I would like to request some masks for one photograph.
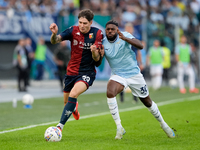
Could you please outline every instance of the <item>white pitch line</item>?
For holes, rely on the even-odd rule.
[[[194,101],[199,99],[200,97],[200,95],[196,96],[195,96],[187,98],[182,98],[170,100],[162,102],[157,103],[158,106],[162,106],[175,103],[186,101]],[[40,124],[32,125],[20,128],[13,129],[9,130],[1,131],[0,134],[12,132],[22,130],[33,128],[35,127],[48,125],[58,123],[58,121],[56,121],[52,122],[44,123]],[[102,112],[104,113],[93,114],[80,117],[80,119],[85,119],[95,117],[106,115],[110,114],[110,112]],[[144,108],[146,108],[143,104],[142,106],[131,107],[129,108],[121,109],[118,111],[122,112],[125,112],[129,111],[136,110]],[[76,120],[72,118],[67,121],[72,121]]]

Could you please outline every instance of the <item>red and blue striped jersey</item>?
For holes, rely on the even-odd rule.
[[[101,30],[97,28],[93,27],[92,26],[89,32],[85,34],[81,33],[78,26],[73,26],[60,33],[61,38],[62,36],[62,42],[63,40],[67,40],[71,41],[71,58],[68,64],[67,69],[67,75],[76,75],[93,72],[96,72],[95,67],[95,61],[93,60],[91,51],[90,46],[94,44],[98,47],[100,46],[101,48],[102,44],[103,34]]]

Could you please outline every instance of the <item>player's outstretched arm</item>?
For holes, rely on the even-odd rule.
[[[58,30],[58,26],[54,23],[52,23],[49,28],[50,28],[51,32],[52,32],[51,39],[50,40],[52,44],[56,44],[61,42],[62,40],[60,35],[57,35]]]
[[[141,41],[138,40],[134,38],[135,39],[128,38],[123,35],[119,30],[118,28],[117,31],[117,32],[119,36],[119,38],[127,42],[132,45],[138,49],[143,49],[143,45],[142,45]]]

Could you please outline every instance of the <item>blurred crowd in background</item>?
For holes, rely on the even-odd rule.
[[[194,68],[196,80],[198,80],[200,74],[199,67],[199,55],[200,25],[200,0],[0,0],[0,11],[6,12],[8,17],[12,18],[15,13],[22,13],[26,15],[26,17],[31,18],[34,14],[38,14],[44,17],[50,15],[54,16],[58,16],[64,18],[64,28],[70,27],[69,26],[68,22],[71,21],[70,16],[75,16],[77,19],[77,15],[81,9],[89,8],[97,15],[103,17],[107,16],[109,19],[113,19],[117,21],[121,30],[124,30],[127,23],[131,23],[134,27],[132,33],[137,39],[142,40],[145,45],[145,50],[147,53],[152,46],[153,46],[155,41],[159,39],[160,45],[168,48],[170,52],[170,67],[172,70],[176,63],[175,58],[175,46],[179,43],[179,39],[182,35],[186,36],[188,44],[190,44],[192,52],[191,59],[192,64]],[[36,52],[36,45],[33,51]],[[172,72],[171,76],[175,77]],[[58,20],[58,27],[60,23]]]
[[[165,41],[168,47],[173,51],[174,45],[174,34],[175,30],[174,26],[179,24],[180,28],[180,34],[186,34],[190,43],[193,43],[196,48],[198,45],[199,32],[200,10],[200,0],[0,0],[0,10],[6,10],[8,14],[12,15],[12,13],[17,12],[21,12],[31,16],[31,14],[37,13],[45,15],[54,15],[67,16],[71,14],[77,15],[80,9],[90,8],[96,15],[109,16],[118,22],[120,28],[124,28],[125,24],[128,22],[132,23],[136,29],[135,32],[139,39],[142,39],[142,29],[145,27],[136,27],[143,23],[144,17],[146,20],[146,29],[148,41],[147,47],[152,45],[154,40],[158,38]]]

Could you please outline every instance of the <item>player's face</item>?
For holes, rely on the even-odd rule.
[[[20,39],[19,44],[22,46],[26,45],[25,44],[25,40],[24,39]]]
[[[30,38],[28,38],[27,37],[26,42],[27,45],[31,45],[31,43],[32,43]]]
[[[154,41],[154,46],[156,47],[160,46],[160,42],[157,40]]]
[[[185,36],[182,36],[180,42],[181,40],[181,44],[182,42],[183,44],[187,42],[187,40]]]
[[[79,17],[79,30],[82,31],[80,32],[84,34],[89,32],[92,22],[91,20],[90,22],[85,18],[81,17],[80,19]]]
[[[133,27],[129,26],[126,26],[125,29],[125,31],[130,32],[128,33],[133,34],[133,30],[134,32]]]
[[[116,36],[117,32],[117,27],[116,26],[112,24],[108,24],[106,27],[106,28],[105,32],[106,30],[106,35],[108,39],[112,39]]]

